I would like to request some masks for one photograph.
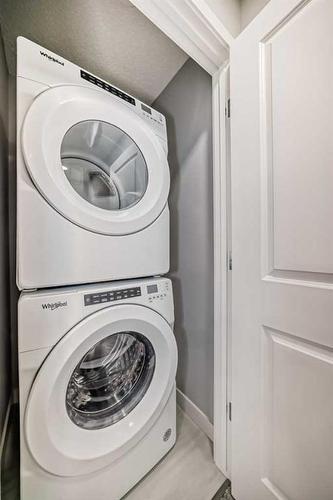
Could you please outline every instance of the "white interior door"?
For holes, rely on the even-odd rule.
[[[233,234],[232,363],[232,470],[233,494],[237,500],[332,500],[333,496],[333,261],[333,40],[333,0],[272,0],[235,42],[231,52],[232,191]]]

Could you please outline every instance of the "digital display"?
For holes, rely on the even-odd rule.
[[[151,285],[147,285],[147,292],[148,294],[157,293],[158,291],[158,286],[155,284]]]
[[[141,104],[141,109],[151,115],[152,114],[151,109],[147,106],[146,106],[143,104]]]

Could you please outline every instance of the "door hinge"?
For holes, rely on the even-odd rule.
[[[231,271],[232,271],[232,264],[233,266],[232,258],[232,254],[230,251],[228,254],[228,270]]]
[[[225,114],[227,118],[230,118],[231,114],[231,109],[230,98],[229,98],[226,103],[225,112]]]
[[[229,421],[231,422],[232,420],[232,402],[229,402],[228,405],[228,409],[227,409]]]

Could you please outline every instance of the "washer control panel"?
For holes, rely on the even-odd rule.
[[[148,284],[147,287],[148,302],[151,304],[157,301],[162,301],[166,300],[169,295],[169,282],[167,279],[166,281],[162,281],[158,284]]]
[[[130,299],[128,298],[138,297],[142,295],[141,291],[141,287],[130,287],[132,288],[118,289],[120,290],[105,291],[97,293],[93,293],[84,295],[84,305],[87,306],[116,301],[121,300]]]

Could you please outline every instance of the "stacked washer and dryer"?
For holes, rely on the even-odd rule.
[[[174,316],[172,286],[169,279],[162,277],[169,269],[169,213],[167,201],[170,181],[167,159],[167,136],[164,116],[137,99],[21,36],[18,40],[17,81],[17,285],[22,292],[18,306],[18,326],[21,446],[21,500],[118,500],[142,478],[172,447],[176,438],[175,380],[177,352],[173,331]]]

